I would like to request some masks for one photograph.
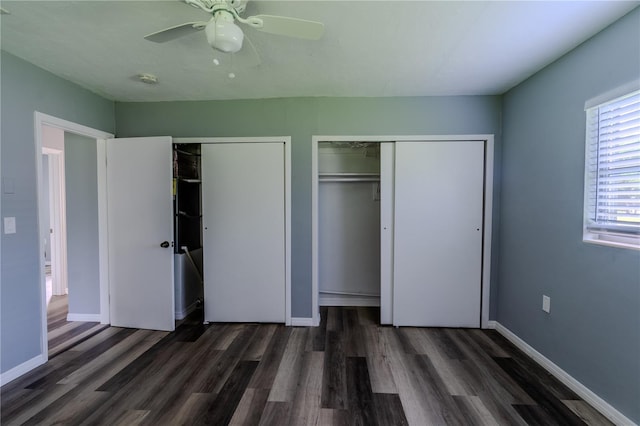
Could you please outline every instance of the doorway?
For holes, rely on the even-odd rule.
[[[359,142],[330,141],[318,143],[318,175],[319,189],[318,193],[319,261],[319,306],[380,306],[380,218],[381,214],[380,191],[380,164],[381,144],[376,142]]]
[[[35,143],[40,239],[42,254],[39,266],[41,287],[41,354],[46,360],[77,340],[101,329],[100,323],[108,325],[108,277],[106,273],[106,219],[103,214],[106,203],[105,140],[113,135],[37,112],[35,116]],[[76,216],[69,218],[67,208],[69,200],[65,176],[65,137],[70,138],[82,138],[84,143],[91,142],[92,156],[89,160],[77,163],[92,172],[96,180],[93,189],[96,219],[91,225],[95,235],[94,241],[90,244],[96,266],[94,300],[95,309],[83,311],[81,307],[75,312],[69,313],[67,296],[69,280],[69,255],[77,260],[76,265],[85,265],[84,259],[76,259],[77,248],[77,236],[86,233],[78,226],[79,222]],[[73,220],[75,232],[69,233],[67,219]],[[85,185],[77,178],[73,181],[78,185]],[[71,187],[71,191],[76,197],[78,191]],[[48,316],[48,306],[54,311]],[[49,316],[53,329],[49,330]],[[78,321],[68,326],[67,321]],[[77,211],[85,211],[80,205]],[[77,295],[82,298],[81,289]]]

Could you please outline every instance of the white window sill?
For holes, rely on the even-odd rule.
[[[583,236],[583,242],[587,243],[627,249],[640,250],[640,237],[631,237],[614,235],[586,233]]]

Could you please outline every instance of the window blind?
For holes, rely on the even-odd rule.
[[[592,232],[605,231],[628,234],[640,234],[640,90],[628,95],[594,107],[587,110],[587,183],[585,205],[587,216],[586,228]]]

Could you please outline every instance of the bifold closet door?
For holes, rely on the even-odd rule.
[[[399,326],[480,327],[481,306],[481,280],[484,174],[484,143],[480,141],[432,141],[426,142],[397,142],[395,154],[395,206],[393,324]]]
[[[219,144],[202,144],[201,152],[202,170],[203,256],[205,321],[216,322],[285,322],[285,212],[284,143],[223,143]]]

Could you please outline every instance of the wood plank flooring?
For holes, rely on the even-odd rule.
[[[52,296],[47,308],[48,350],[49,359],[53,357],[84,340],[101,331],[108,326],[103,325],[98,322],[79,322],[75,321],[71,322],[67,321],[68,309],[68,296]]]
[[[322,308],[320,327],[295,328],[269,324],[203,324],[198,316],[188,317],[173,333],[109,327],[63,351],[44,365],[0,388],[2,425],[47,425],[51,424],[94,425],[470,425],[608,425],[608,421],[493,330],[398,328],[378,326],[378,308]]]

